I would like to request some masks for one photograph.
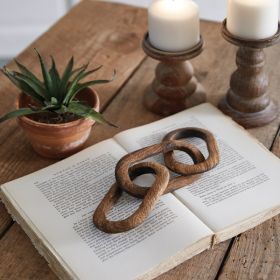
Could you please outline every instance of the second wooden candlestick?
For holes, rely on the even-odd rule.
[[[275,102],[270,98],[268,88],[269,80],[264,68],[265,62],[265,55],[263,49],[274,45],[279,42],[280,34],[280,27],[276,34],[270,38],[259,40],[246,40],[235,36],[227,30],[226,19],[223,23],[222,34],[225,39],[231,43],[238,46],[239,48],[237,52],[236,61],[238,67],[236,71],[232,74],[230,82],[230,88],[225,96],[220,102],[219,107],[224,113],[232,117],[237,122],[246,128],[251,128],[265,125],[273,121],[279,115],[279,109]]]
[[[194,71],[192,65],[188,60],[197,56],[203,51],[203,40],[201,38],[199,43],[191,49],[181,52],[177,52],[175,53],[162,51],[155,48],[150,44],[148,34],[146,34],[143,43],[143,48],[147,55],[155,59],[160,61],[155,71],[155,78],[150,86],[148,87],[144,97],[144,104],[147,109],[159,115],[167,116],[181,111],[187,108],[193,107],[206,101],[206,96],[205,91],[201,84],[199,83],[194,75]]]

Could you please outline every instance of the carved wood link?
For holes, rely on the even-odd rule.
[[[207,172],[215,167],[219,162],[219,153],[216,141],[214,137],[209,131],[196,128],[182,128],[167,134],[161,143],[144,148],[131,153],[123,157],[117,164],[115,172],[116,177],[116,181],[105,196],[95,211],[93,218],[93,222],[98,229],[107,233],[119,233],[131,230],[143,223],[151,212],[162,195],[171,192],[188,185],[199,179],[201,173]],[[142,199],[142,202],[137,210],[127,218],[119,221],[111,221],[107,218],[107,214],[113,207],[121,197],[123,190],[134,197]],[[197,147],[183,140],[191,137],[195,137],[203,139],[207,146],[209,157],[206,159]],[[133,180],[143,174],[154,174],[155,180],[150,188],[148,188],[136,185]],[[194,164],[186,164],[178,162],[175,158],[174,153],[175,150],[183,151],[191,157]],[[142,162],[143,160],[162,153],[164,156],[165,166],[155,162]],[[170,171],[176,172],[179,176],[170,180]]]

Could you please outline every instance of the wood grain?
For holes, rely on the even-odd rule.
[[[6,211],[5,206],[2,204],[4,203],[0,203],[0,240],[4,234],[6,230],[11,226],[13,222],[10,216]]]
[[[121,128],[117,131],[111,128],[99,127],[92,136],[96,142],[112,137],[116,132],[152,122],[161,118],[158,116],[145,110],[141,103],[145,88],[151,81],[153,77],[152,73],[157,62],[151,59],[147,59],[141,67],[131,79],[126,87],[121,92],[105,112],[105,116],[109,117],[110,116]],[[209,251],[206,251],[169,272],[157,278],[157,280],[178,279],[214,279],[218,272],[219,268],[229,244],[229,241],[218,245],[213,249]],[[224,93],[223,89],[227,88],[227,82],[218,76],[224,84],[224,87],[220,87],[220,83],[214,83],[209,81],[209,86],[211,86],[210,97],[213,103],[217,104],[220,96]],[[204,32],[210,40],[217,41],[217,32],[219,32],[219,25],[212,23],[203,23],[202,27]],[[201,81],[206,83],[205,79],[209,74],[200,70],[201,64],[204,64],[204,56],[200,57],[194,63]],[[219,48],[211,49],[210,51],[208,48],[210,64],[218,63],[215,58],[221,50]],[[124,113],[120,113],[119,108],[121,107]],[[221,44],[220,48],[222,49],[223,43],[221,39]],[[230,76],[230,69],[228,72]],[[232,49],[232,54],[234,53]]]
[[[127,70],[121,77],[124,81],[119,84],[112,84],[112,89],[104,88],[103,104],[114,100],[105,110],[105,116],[120,126],[119,130],[98,125],[93,131],[88,145],[92,144],[111,137],[119,131],[154,121],[159,117],[145,110],[141,105],[145,87],[151,83],[156,62],[150,59],[146,60],[113,100],[113,98],[122,86],[126,78],[130,76],[137,67],[134,63],[141,61],[143,55],[140,48],[131,57],[120,60],[117,66]],[[234,61],[235,57],[235,48],[226,43],[220,36],[220,25],[213,23],[202,22],[202,34],[207,44],[205,51],[197,58],[193,62],[197,76],[207,90],[209,99],[213,104],[217,104],[220,98],[227,91],[230,76],[235,67]],[[56,279],[52,272],[48,268],[46,263],[36,252],[29,240],[21,230],[18,225],[14,224],[1,240],[0,251],[0,279]],[[53,162],[43,160],[34,154],[14,122],[1,127],[0,144],[0,179],[2,183],[46,166]],[[213,250],[206,251],[156,279],[158,280],[215,279],[229,245],[229,241],[216,246]],[[75,48],[71,50],[71,44],[66,44],[69,48],[67,56],[60,47],[66,45],[55,34],[51,44],[47,42],[49,36],[45,36],[45,40],[41,39],[41,45],[47,44],[48,48],[44,48],[45,54],[52,45],[65,62],[70,52],[76,52],[82,62],[83,56],[93,56],[93,52],[88,45],[94,43],[89,35],[85,45],[76,43]],[[74,17],[79,17],[79,22],[87,22],[85,32],[92,28],[91,19],[96,4],[86,1],[73,10],[68,16],[59,23],[59,29],[67,30],[67,25],[77,29],[71,20],[75,21]],[[280,69],[280,48],[272,48],[267,51],[267,71],[270,75],[271,81],[270,89],[273,96],[277,98],[280,82],[278,78]],[[265,128],[249,130],[266,146],[270,148],[279,126],[279,118]],[[12,107],[13,102],[10,84],[1,82],[0,95],[4,94],[5,98],[0,98],[6,102],[0,105],[0,112]],[[144,12],[137,12],[131,8],[133,16],[128,20],[127,24],[140,24],[135,17],[141,22],[146,20]],[[21,57],[31,64],[34,60],[31,50],[27,50]],[[61,32],[64,40],[71,43],[73,34]],[[126,13],[115,11],[119,9],[114,7],[113,11],[121,17]],[[254,236],[250,236],[251,240],[246,240],[247,244],[253,241]],[[116,60],[112,59],[110,65],[114,66]],[[142,25],[139,32],[146,31]],[[241,251],[245,252],[247,247],[241,247]],[[102,33],[99,40],[104,43]],[[59,34],[55,27],[53,33]],[[16,277],[12,278],[11,270]],[[129,69],[126,63],[131,63]],[[80,33],[76,37],[83,37]],[[59,42],[58,46],[54,42]],[[0,81],[4,80],[0,76]],[[277,230],[279,234],[279,224]]]
[[[101,64],[104,65],[97,77],[111,77],[113,69],[117,68],[117,79],[112,83],[106,85],[97,87],[101,101],[101,109],[105,107],[137,68],[144,58],[144,53],[140,47],[146,26],[146,11],[142,9],[134,8],[124,5],[112,4],[89,1],[83,1],[46,33],[21,54],[17,59],[28,66],[35,72],[39,74],[40,68],[32,47],[37,47],[44,56],[54,55],[60,70],[64,66],[74,53],[76,64],[81,65],[90,60],[94,66]],[[34,153],[15,121],[12,121],[1,124],[0,142],[1,146],[0,151],[0,184],[1,184],[30,173],[55,162],[41,158]],[[1,85],[0,92],[1,99],[0,104],[0,115],[10,110],[14,109],[18,90],[0,73],[0,80]],[[11,222],[7,213],[2,206],[0,209],[0,235]],[[12,63],[8,66],[14,68],[16,64]]]
[[[218,272],[223,259],[225,253],[229,245],[230,241],[226,241],[218,245],[213,249],[204,252],[185,262],[173,269],[156,278],[155,280],[210,280],[215,278]]]
[[[208,47],[205,51],[206,55],[202,55],[194,61],[194,65],[203,84],[209,93],[208,99],[216,106],[220,98],[226,91],[231,73],[234,68],[235,49],[231,47],[226,48],[226,42],[218,38],[220,26],[213,23],[203,23],[202,30],[208,43]],[[161,118],[149,112],[145,112],[140,106],[145,86],[151,82],[151,74],[157,62],[148,58],[129,83],[117,97],[105,113],[105,115],[114,119],[116,123],[121,126],[121,130],[125,130],[130,128],[148,123]],[[218,272],[220,266],[228,248],[229,241],[215,247],[214,249],[203,253],[193,259],[188,261],[169,272],[159,277],[157,280],[174,279],[214,279]],[[278,129],[280,120],[278,119],[264,128],[251,129],[250,132],[253,135],[269,149],[272,145],[275,135]],[[100,127],[96,132],[95,137],[100,141],[111,137],[114,133],[112,129],[105,129],[105,127]],[[277,98],[277,90],[280,86],[277,76],[277,71],[272,68],[268,69],[273,78],[270,86],[273,94]],[[274,48],[269,50],[268,60],[272,63],[273,57],[278,57],[280,54],[280,49]],[[208,64],[209,71],[200,70]],[[119,105],[125,113],[127,114],[119,114]],[[280,63],[276,61],[276,69],[280,69]],[[218,60],[220,54],[224,58],[222,61]],[[228,68],[223,66],[228,64]]]
[[[140,125],[149,123],[161,118],[145,110],[142,104],[142,100],[145,88],[151,81],[153,77],[154,67],[157,63],[151,59],[147,59],[141,66],[141,67],[129,81],[105,111],[105,116],[113,121],[121,127],[116,129],[99,125],[98,124],[91,135],[88,145],[110,138],[118,132]],[[218,271],[226,251],[228,247],[229,241],[217,246],[212,250],[204,252],[193,259],[172,270],[170,274],[173,279],[193,279],[197,279],[197,275],[203,279],[214,279]],[[203,31],[207,34],[209,39],[216,41],[219,30],[219,25],[212,23],[203,23]],[[220,96],[224,93],[224,89],[227,88],[227,82],[224,80],[224,88],[220,88],[220,83],[210,83],[212,91],[211,97],[215,97],[215,93],[219,95],[215,98],[210,98],[214,101],[218,102]],[[10,267],[3,267],[3,271],[11,269],[17,272],[23,269],[28,276],[28,270],[32,274],[32,270],[28,267],[23,267],[20,263],[16,261],[11,261]],[[23,257],[26,251],[33,250],[32,243],[27,241],[24,248],[18,248],[17,254]],[[210,64],[214,64],[218,61],[213,57],[218,56],[220,49],[217,48],[209,50],[210,56]],[[198,71],[201,81],[206,82],[205,78],[208,76],[208,72]],[[203,55],[201,58],[202,62],[196,59],[194,66],[198,69],[201,67],[200,63],[205,63]],[[5,243],[11,240],[13,237],[9,231],[6,235]],[[169,278],[169,272],[159,277],[165,280]],[[38,280],[41,277],[39,268],[36,276]],[[35,263],[34,256],[29,261],[30,264]],[[47,265],[46,262],[40,266],[45,270]],[[221,40],[222,48],[225,42]],[[232,49],[232,54],[234,53]]]
[[[280,236],[279,232],[280,226],[280,215],[249,231],[236,238],[231,249],[230,254],[220,275],[219,279],[230,279],[234,280],[243,279],[265,279],[274,280],[279,279],[280,271]],[[272,152],[280,158],[280,134],[278,134],[273,145]]]
[[[168,116],[200,104],[206,102],[206,94],[204,88],[197,80],[195,76],[193,67],[189,60],[201,54],[203,50],[204,42],[201,36],[199,43],[192,48],[182,52],[166,52],[155,48],[150,42],[148,33],[144,36],[142,47],[146,54],[150,57],[159,61],[160,62],[155,69],[155,77],[151,85],[147,87],[143,102],[144,106],[150,111],[163,116]]]
[[[43,257],[41,257],[33,245],[32,245],[19,225],[16,224],[9,230],[9,234],[5,235],[1,241],[0,246],[0,279],[7,280],[38,280],[36,279],[45,280],[57,280],[56,275],[50,270],[45,261]]]
[[[280,239],[279,235],[280,221],[280,216],[278,216],[243,234],[235,240],[229,256],[226,262],[219,279],[229,279],[233,280],[246,279],[265,279],[274,280],[279,279],[280,271],[280,257],[279,253],[280,247]]]
[[[269,78],[265,71],[265,55],[264,48],[265,48],[275,45],[279,42],[280,33],[279,29],[275,35],[267,39],[259,40],[245,40],[235,36],[228,31],[226,25],[226,19],[223,23],[222,34],[225,39],[231,43],[238,46],[239,48],[236,55],[237,70],[232,75],[230,81],[230,88],[225,96],[220,102],[219,107],[224,113],[230,116],[241,125],[246,128],[260,127],[270,123],[279,115],[279,109],[275,102],[271,99],[268,91],[269,87]]]

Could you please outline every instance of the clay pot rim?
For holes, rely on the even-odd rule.
[[[51,124],[39,122],[33,120],[26,116],[25,116],[18,117],[19,120],[28,124],[31,125],[39,127],[49,127],[60,128],[67,127],[67,128],[79,125],[80,123],[89,122],[93,124],[96,121],[89,119],[83,118],[73,121],[65,123],[59,124]],[[92,89],[88,87],[82,91],[88,90],[90,94],[91,94],[94,96],[95,104],[91,107],[95,110],[99,112],[100,106],[100,101],[99,96],[96,90]],[[25,94],[22,92],[21,92],[19,97],[17,101],[17,108],[21,108],[19,106],[19,102],[20,98]]]

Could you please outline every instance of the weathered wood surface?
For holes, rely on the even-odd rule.
[[[144,58],[144,54],[141,49],[141,41],[145,31],[146,22],[145,11],[141,9],[132,8],[128,6],[116,5],[112,8],[111,4],[103,3],[94,3],[91,1],[83,1],[83,3],[74,8],[71,12],[21,54],[17,59],[28,66],[34,71],[39,74],[40,68],[35,54],[32,48],[37,47],[44,56],[53,55],[57,61],[57,65],[63,68],[73,54],[78,67],[90,61],[92,66],[101,65],[105,65],[98,73],[97,77],[111,77],[114,67],[118,72],[118,78],[112,83],[103,87],[101,86],[96,88],[101,91],[100,97],[102,106],[101,109],[106,107],[110,101],[137,68]],[[0,184],[4,183],[42,168],[54,162],[41,158],[34,153],[24,137],[22,132],[18,127],[15,121],[11,121],[5,123],[0,126]],[[0,77],[0,115],[14,108],[16,99],[17,90],[1,72]],[[10,223],[5,212],[1,208],[0,215],[0,234]],[[16,64],[12,63],[8,66],[14,68]]]
[[[12,223],[12,221],[10,216],[6,211],[5,207],[0,201],[0,240],[5,233],[5,232]]]
[[[58,279],[54,273],[48,267],[44,258],[39,255],[35,248],[22,230],[18,224],[14,224],[7,234],[1,239],[0,246],[0,279],[7,280],[25,280],[29,279],[36,280],[56,280]]]
[[[116,30],[111,27],[118,28],[118,32],[130,33],[132,29],[139,38],[146,30],[146,15],[144,10],[123,6],[85,1],[77,7],[38,41],[34,45],[39,46],[44,55],[50,51],[59,58],[60,63],[65,63],[68,57],[74,53],[81,63],[89,59],[96,57],[95,53],[102,53],[98,62],[108,66],[101,75],[110,75],[111,68],[116,68],[119,74],[118,79],[108,87],[99,88],[102,102],[106,117],[120,126],[119,130],[98,125],[93,129],[88,146],[111,137],[119,131],[154,121],[159,117],[145,110],[142,106],[143,91],[152,80],[156,61],[147,58],[142,65],[144,54],[140,48],[140,44],[131,52],[127,51],[127,45],[131,44],[130,40],[122,39],[122,35],[114,37]],[[213,249],[199,255],[157,278],[159,280],[215,279],[219,277],[223,279],[278,279],[279,265],[279,236],[280,226],[278,217],[234,240],[233,247],[229,247],[230,241],[220,244]],[[46,262],[36,251],[28,238],[17,224],[12,225],[7,213],[0,206],[0,228],[4,234],[0,242],[0,279],[57,279],[47,266]],[[228,89],[229,78],[235,67],[235,49],[221,38],[219,24],[202,22],[202,31],[206,44],[206,51],[193,61],[197,76],[207,90],[209,99],[215,106]],[[53,162],[38,157],[31,149],[14,121],[0,126],[0,184],[39,169]],[[280,49],[276,47],[267,51],[267,70],[270,74],[271,83],[270,87],[272,95],[277,98],[280,81],[278,77],[280,69]],[[263,128],[250,130],[266,147],[271,148],[279,127],[280,120],[278,119],[271,124]],[[13,95],[16,91],[1,75],[0,102],[0,114],[13,107],[14,101]],[[20,57],[23,62],[32,65],[34,61],[32,50],[28,49]],[[279,151],[280,141],[279,135],[274,144],[274,152]],[[109,32],[114,43],[107,39]],[[98,26],[93,33],[94,23]],[[78,40],[85,40],[80,45]],[[242,261],[247,263],[241,267]],[[123,22],[117,24],[114,20]],[[105,17],[104,13],[111,14]]]
[[[223,267],[220,279],[230,279],[234,280],[241,279],[279,279],[280,271],[280,215],[249,231],[236,238],[233,244],[230,254]],[[272,150],[274,154],[280,157],[280,134],[279,132],[274,142]]]
[[[159,50],[152,46],[149,39],[149,34],[147,33],[143,41],[143,49],[148,56],[159,61],[159,63],[155,69],[155,77],[152,83],[146,90],[146,94],[144,95],[143,102],[144,106],[151,112],[164,116],[168,116],[200,104],[206,102],[206,95],[205,90],[201,84],[198,81],[195,76],[194,70],[190,60],[198,56],[202,53],[204,44],[203,38],[201,36],[199,43],[184,52],[173,53]]]

